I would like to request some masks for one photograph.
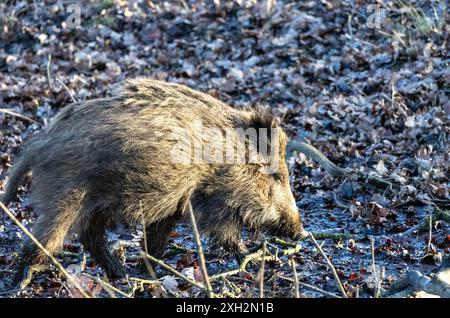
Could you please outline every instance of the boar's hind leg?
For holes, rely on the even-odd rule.
[[[66,235],[76,218],[79,205],[75,205],[67,204],[61,208],[57,214],[49,213],[44,213],[40,216],[39,216],[32,229],[33,234],[38,241],[52,254],[58,251],[62,246]],[[46,262],[47,258],[44,252],[37,247],[30,239],[25,242],[19,263],[19,268],[15,280],[18,281],[23,279],[21,285],[26,286],[31,280],[33,273],[45,269],[44,263]]]
[[[178,214],[167,218],[158,222],[153,223],[147,226],[145,230],[146,232],[146,242],[149,254],[157,258],[161,257],[168,242],[170,233],[174,228],[176,224],[180,219],[182,215]]]
[[[125,269],[118,259],[114,256],[112,254],[108,245],[106,235],[106,231],[108,223],[103,213],[99,211],[95,211],[85,220],[80,231],[80,240],[83,245],[90,253],[94,260],[100,264],[106,271],[109,277],[120,278],[125,277],[127,273]]]

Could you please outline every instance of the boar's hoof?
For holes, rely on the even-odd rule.
[[[34,265],[24,266],[17,271],[13,279],[14,284],[17,284],[18,288],[19,289],[23,289],[29,286],[35,274],[40,273],[51,270],[52,269],[48,266],[43,264],[36,264]]]
[[[232,253],[236,260],[239,264],[242,263],[243,259],[249,254],[249,251],[245,245],[241,242],[235,246],[230,248],[230,252]]]
[[[107,265],[105,265],[105,269],[108,277],[112,279],[118,279],[125,278],[128,274],[125,268],[117,261],[118,262],[110,263]]]

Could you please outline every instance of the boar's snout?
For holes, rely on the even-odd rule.
[[[300,240],[306,238],[309,234],[302,226],[299,230],[292,234],[290,238],[295,241]]]
[[[300,214],[296,207],[289,210],[289,212],[282,213],[280,217],[280,226],[275,232],[275,234],[287,237],[293,240],[299,240],[305,238],[308,234],[308,232],[304,230],[303,225]]]

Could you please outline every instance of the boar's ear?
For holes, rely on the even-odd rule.
[[[240,121],[240,128],[243,128],[247,146],[251,149],[255,150],[258,158],[257,162],[266,163],[270,163],[271,158],[274,154],[272,150],[279,149],[279,124],[277,118],[266,108],[256,107],[250,109],[246,114],[245,119]],[[255,163],[254,157],[252,161],[252,156],[248,153],[246,156],[246,162],[251,163]]]
[[[250,119],[249,123],[249,127],[255,128],[258,138],[259,144],[261,145],[267,144],[267,149],[270,153],[272,146],[272,138],[279,128],[279,122],[277,118],[271,111],[269,108],[264,108],[260,106],[254,108],[253,113]],[[280,142],[277,140],[273,140],[273,142]],[[258,151],[260,151],[259,146],[257,147]]]

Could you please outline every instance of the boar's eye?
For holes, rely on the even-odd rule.
[[[275,173],[272,175],[275,181],[282,183],[283,181],[283,175],[280,173]]]

